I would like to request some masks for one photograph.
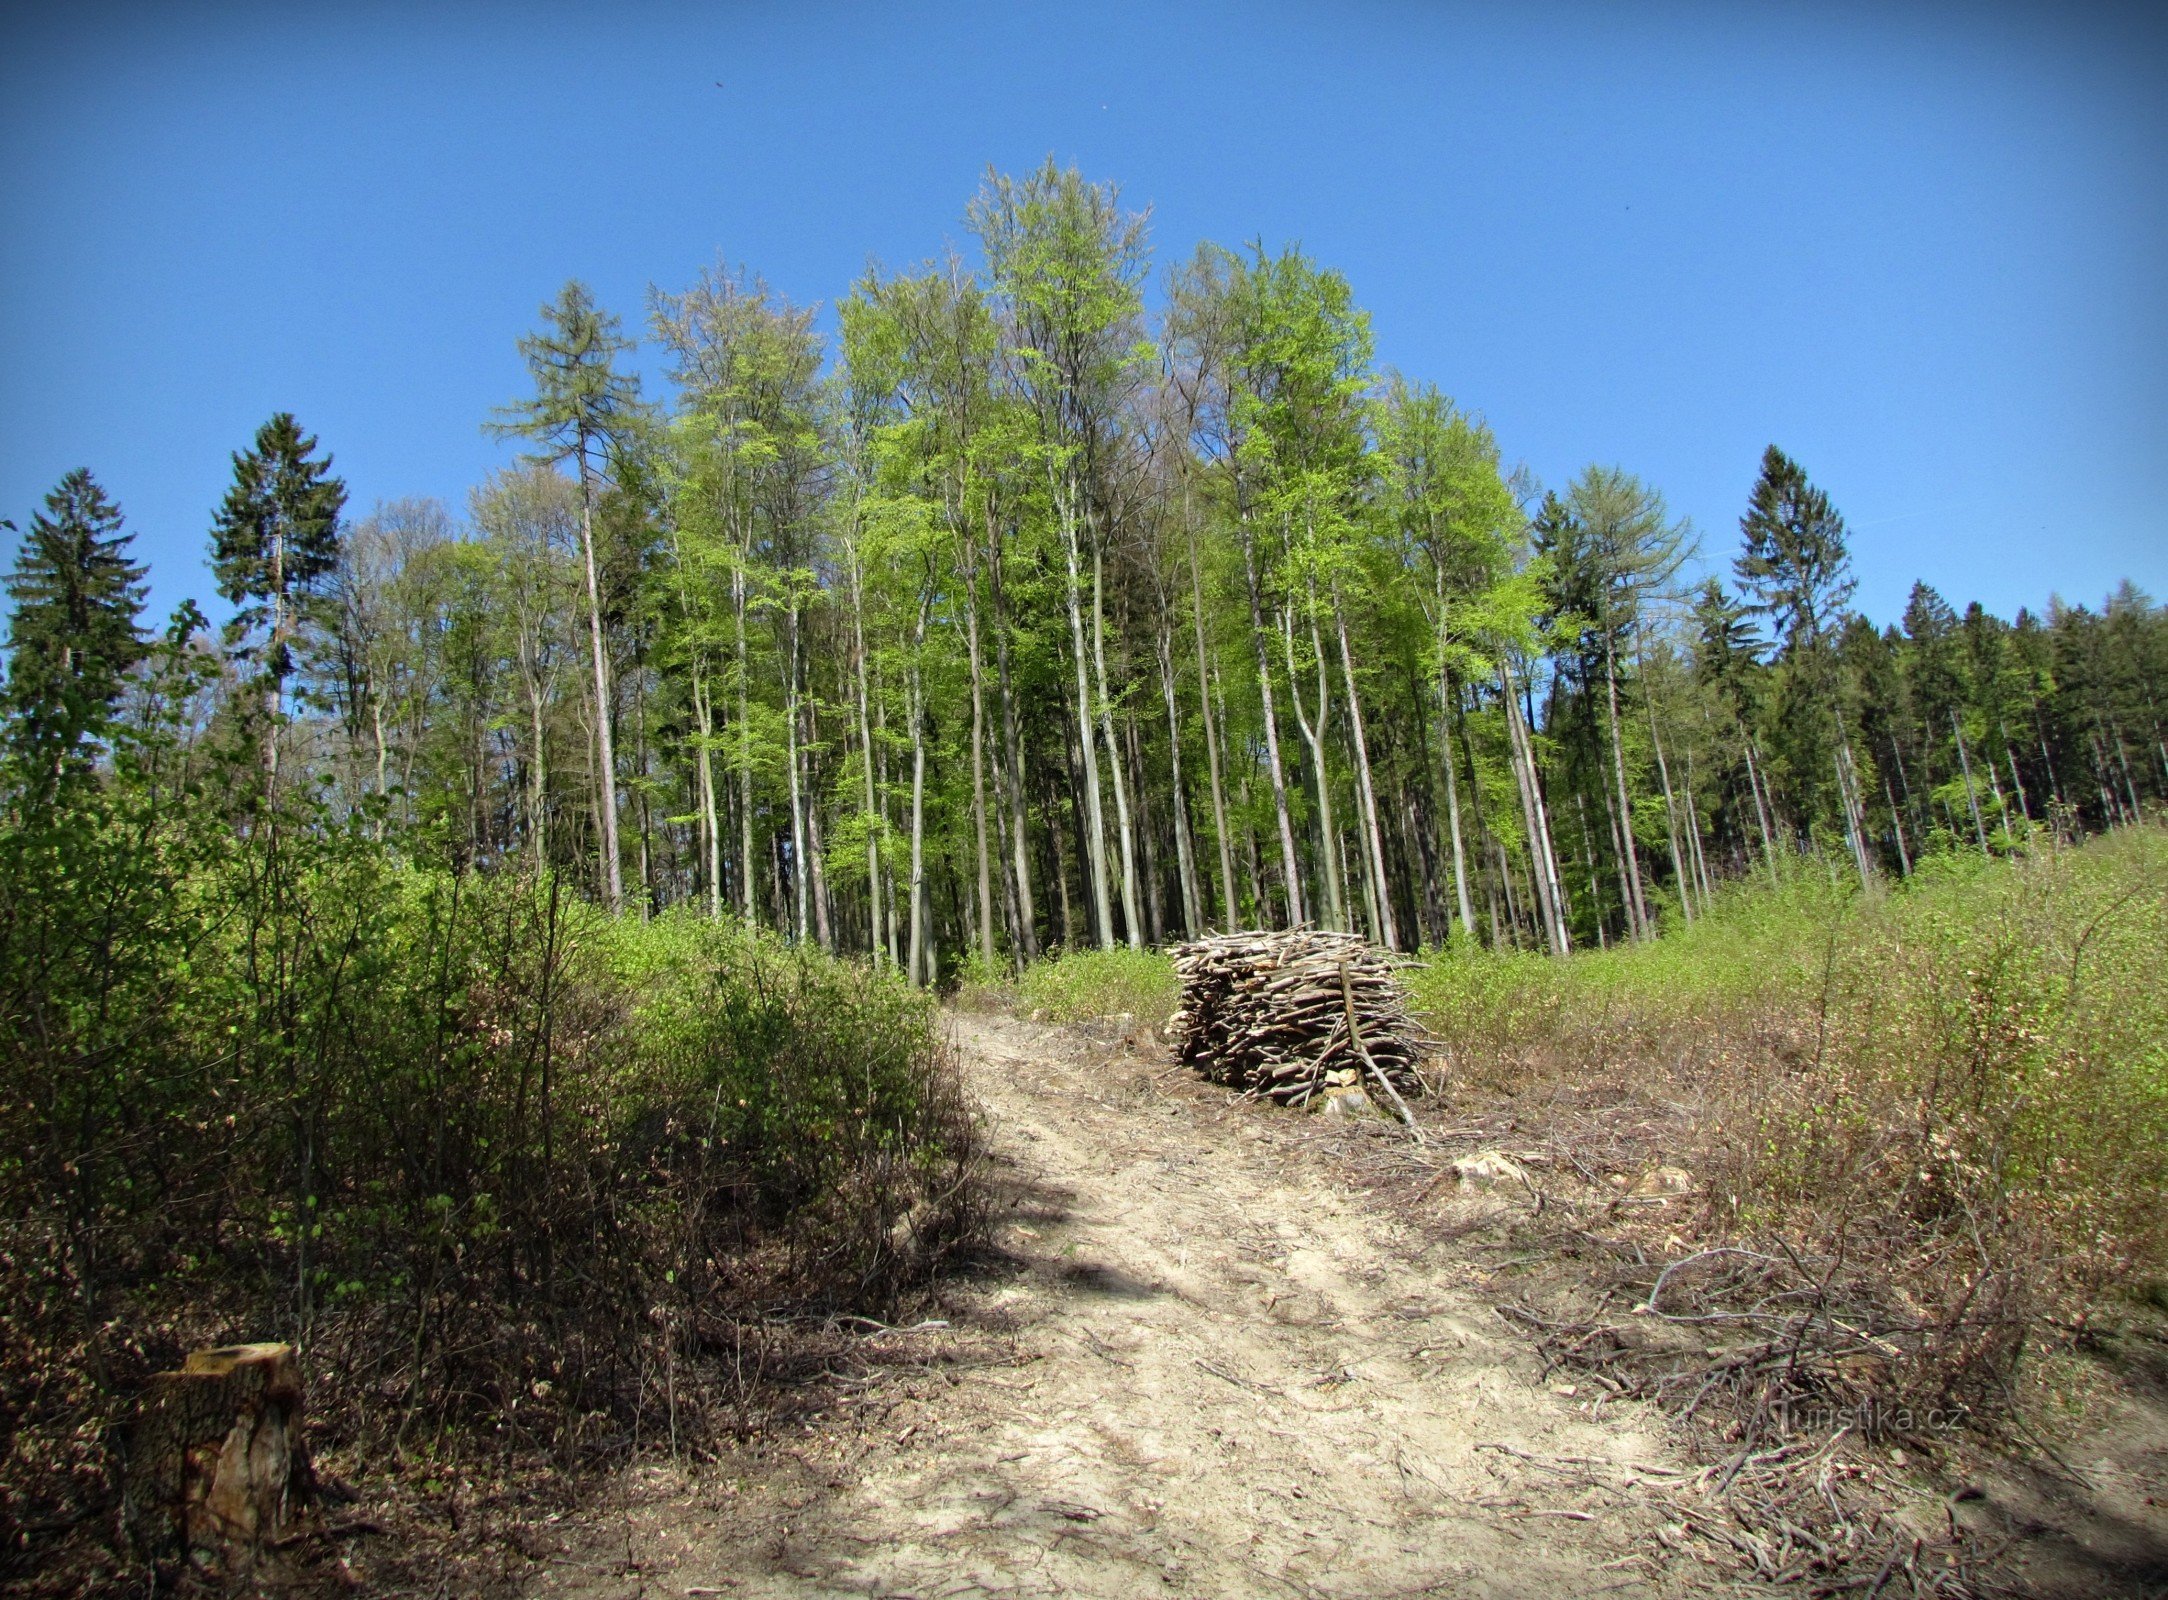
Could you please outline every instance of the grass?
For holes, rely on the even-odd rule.
[[[1867,1380],[1884,1396],[1993,1409],[2024,1354],[2159,1295],[2168,1258],[2168,830],[2139,828],[2022,860],[1936,857],[1905,883],[1867,894],[1811,872],[1732,887],[1695,923],[1647,944],[1553,960],[1528,954],[1470,953],[1433,961],[1412,976],[1423,1020],[1446,1047],[1448,1095],[1503,1097],[1559,1140],[1659,1110],[1665,1158],[1685,1161],[1703,1182],[1704,1208],[1692,1246],[1739,1238],[1823,1264],[1916,1333]]]
[[[1510,1112],[1511,1126],[1568,1152],[1566,1165],[1628,1181],[1657,1163],[1685,1165],[1696,1180],[1692,1219],[1670,1207],[1655,1237],[1623,1244],[1637,1272],[1717,1245],[1752,1243],[1800,1280],[1690,1272],[1669,1288],[1742,1305],[1843,1303],[1883,1332],[1872,1360],[1789,1361],[1786,1380],[1822,1382],[1826,1399],[1947,1406],[1978,1416],[2000,1409],[2024,1355],[2065,1348],[2168,1293],[2168,829],[2147,826],[2012,861],[1946,854],[1869,893],[1813,864],[1729,886],[1699,918],[1650,942],[1556,959],[1525,952],[1455,951],[1409,970],[1418,1014],[1442,1045],[1443,1119],[1483,1107]],[[1179,998],[1167,956],[1123,950],[1072,952],[1033,966],[1012,984],[967,986],[962,999],[1065,1022],[1124,1013],[1157,1026]]]
[[[1010,1010],[1060,1024],[1128,1014],[1145,1026],[1158,1027],[1172,1014],[1180,996],[1171,958],[1163,952],[1119,947],[1107,950],[1071,950],[1031,965],[1022,975],[1006,985],[968,974],[956,1000],[967,1008]]]

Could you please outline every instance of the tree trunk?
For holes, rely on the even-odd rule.
[[[1290,678],[1290,698],[1304,743],[1308,747],[1318,802],[1319,858],[1324,880],[1328,927],[1345,930],[1347,921],[1334,841],[1334,821],[1328,772],[1322,742],[1322,729],[1329,712],[1329,682],[1319,661],[1317,724],[1313,724],[1305,710],[1293,648],[1291,604],[1282,608],[1280,617],[1283,645]]]
[[[1081,748],[1086,804],[1085,850],[1088,885],[1096,917],[1096,934],[1100,948],[1111,949],[1114,943],[1112,909],[1105,852],[1103,809],[1099,771],[1094,742],[1089,660],[1082,611],[1082,572],[1074,508],[1065,502],[1061,509],[1068,574],[1067,601],[1073,655],[1078,739]]]
[[[1764,801],[1764,793],[1755,761],[1755,744],[1751,733],[1742,727],[1744,752],[1751,791],[1754,800],[1757,820],[1765,858],[1773,884],[1778,881],[1778,866],[1774,846],[1772,822],[1769,810]]]
[[[1093,557],[1093,603],[1092,636],[1098,698],[1099,725],[1114,793],[1121,864],[1121,887],[1127,944],[1133,949],[1142,949],[1135,840],[1120,744],[1116,738],[1105,663],[1102,579],[1103,559],[1095,537]]]
[[[1400,948],[1392,909],[1390,887],[1385,868],[1383,846],[1359,692],[1354,671],[1345,614],[1336,583],[1333,592],[1340,655],[1349,710],[1349,726],[1356,755],[1361,810],[1377,904],[1377,923],[1382,945],[1395,951]]]
[[[736,652],[736,676],[739,740],[738,780],[740,849],[739,886],[742,916],[748,925],[755,923],[754,888],[755,882],[752,801],[752,752],[748,697],[750,669],[745,626],[747,599],[744,566],[734,564],[732,582]]]
[[[1260,693],[1262,697],[1266,760],[1275,803],[1283,865],[1287,921],[1290,926],[1300,925],[1304,919],[1299,867],[1276,726],[1270,666],[1254,546],[1246,512],[1238,513]]]
[[[1953,709],[1949,714],[1957,745],[1968,804],[1978,843],[1984,856],[1990,853],[1981,813],[1974,785],[1968,752],[1961,726]]]
[[[1224,929],[1232,929],[1237,925],[1233,856],[1224,795],[1220,750],[1213,705],[1209,696],[1203,592],[1195,529],[1189,528],[1188,546],[1192,586],[1193,627],[1201,712],[1204,721]]]
[[[786,746],[791,814],[792,871],[794,910],[794,939],[803,944],[810,932],[810,883],[806,864],[807,834],[800,756],[801,749],[799,688],[800,676],[799,606],[794,592],[786,617],[789,640],[786,663],[785,700]]]
[[[876,968],[882,965],[885,952],[882,885],[883,881],[879,836],[880,807],[876,791],[876,756],[869,713],[868,673],[864,628],[863,575],[855,546],[849,553],[855,689],[859,739],[864,763],[863,806],[867,850],[869,937],[870,954]]]
[[[924,795],[926,761],[921,657],[931,600],[931,582],[921,592],[913,634],[907,686],[913,760],[909,868],[910,915],[907,981],[917,986],[926,986],[927,932],[924,915],[926,906],[923,851]]]
[[[975,563],[966,561],[963,582],[972,713],[971,738],[974,824],[980,956],[990,974],[995,963],[991,863],[989,850],[984,751],[984,679],[980,649]]]
[[[1510,663],[1501,660],[1500,667],[1510,736],[1516,751],[1516,770],[1521,780],[1523,806],[1530,830],[1531,857],[1544,929],[1552,954],[1562,956],[1570,950],[1570,933],[1565,924],[1564,897],[1552,848],[1545,807],[1535,763],[1531,736],[1522,712]]]
[[[1204,931],[1192,842],[1187,820],[1181,759],[1180,719],[1172,660],[1172,620],[1166,607],[1161,608],[1157,637],[1158,661],[1169,727],[1170,790],[1185,934],[1194,939]]]
[[[1028,803],[1017,723],[1009,650],[1009,626],[1003,580],[1002,552],[998,530],[990,530],[988,567],[995,612],[996,659],[1003,720],[1003,770],[999,774],[1008,797],[1014,894],[1017,902],[1017,957],[1020,962],[1036,959],[1039,951],[1035,922],[1036,917],[1027,834]]]
[[[1622,870],[1629,890],[1627,908],[1630,930],[1635,939],[1646,938],[1651,932],[1632,827],[1631,802],[1626,779],[1613,641],[1607,636],[1605,642],[1605,677],[1607,714],[1623,850]]]
[[[593,489],[585,437],[580,438],[578,452],[581,505],[582,550],[588,599],[588,617],[592,656],[598,759],[596,784],[606,902],[613,915],[621,912],[623,897],[618,839],[618,806],[616,793],[611,685],[600,605],[598,569],[593,532]]]

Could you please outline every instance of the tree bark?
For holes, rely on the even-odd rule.
[[[1094,542],[1092,593],[1093,599],[1092,642],[1098,697],[1099,727],[1107,757],[1108,770],[1114,792],[1121,871],[1121,888],[1127,945],[1133,949],[1142,948],[1135,840],[1121,748],[1115,733],[1104,651],[1103,558],[1097,538]]]
[[[1349,708],[1350,729],[1356,755],[1362,813],[1377,907],[1377,918],[1381,944],[1394,951],[1400,948],[1391,902],[1390,884],[1387,877],[1370,759],[1344,610],[1337,584],[1332,592],[1344,682]]]
[[[593,487],[585,435],[578,440],[578,463],[581,504],[582,551],[588,600],[588,616],[592,658],[598,758],[596,785],[606,903],[613,915],[621,912],[623,897],[620,861],[610,674],[600,606],[598,569],[593,530]]]
[[[1304,919],[1300,874],[1277,732],[1266,633],[1253,539],[1246,513],[1237,513],[1244,559],[1252,633],[1262,703],[1267,767],[1275,804],[1283,865],[1287,921],[1290,926],[1300,925]]]
[[[1233,929],[1237,923],[1233,857],[1223,786],[1221,756],[1214,709],[1209,696],[1206,639],[1204,621],[1204,598],[1195,529],[1189,528],[1188,548],[1192,585],[1193,628],[1201,711],[1204,722],[1224,928]]]

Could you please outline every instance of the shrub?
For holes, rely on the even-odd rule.
[[[1462,1086],[1490,1083],[1531,1100],[1597,1085],[1691,1111],[1691,1160],[1707,1185],[1704,1237],[1757,1237],[1772,1254],[1828,1264],[1824,1288],[1879,1301],[1895,1334],[1880,1358],[1849,1368],[1887,1400],[1992,1408],[2028,1342],[2047,1326],[2078,1327],[2168,1267],[2168,831],[2133,827],[2084,846],[2006,863],[1949,855],[1928,860],[1908,883],[1865,896],[1812,876],[1730,889],[1701,920],[1652,943],[1553,961],[1529,955],[1456,954],[1414,974],[1419,1003]]]
[[[747,1414],[746,1333],[776,1310],[885,1313],[973,1223],[973,1133],[927,998],[892,979],[681,911],[646,922],[611,919],[547,880],[404,867],[355,829],[228,834],[199,850],[161,849],[111,820],[69,834],[66,859],[18,833],[0,893],[0,1408],[0,1562],[33,1566],[56,1535],[99,1525],[112,1505],[108,1436],[141,1381],[198,1342],[289,1337],[305,1343],[312,1408],[333,1444],[365,1442],[378,1457],[435,1437],[580,1459]]]
[[[1171,959],[1164,952],[1119,948],[1068,951],[1028,967],[1017,984],[1020,1004],[1054,1022],[1072,1022],[1125,1014],[1155,1028],[1171,1016],[1180,997]]]

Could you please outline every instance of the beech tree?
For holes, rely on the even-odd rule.
[[[1553,952],[1635,938],[1697,915],[1726,878],[1845,856],[1863,882],[1945,851],[2022,851],[2044,835],[2123,825],[2168,798],[2168,622],[2135,590],[2002,620],[1920,588],[1897,626],[1854,615],[1844,527],[1829,498],[1780,450],[1764,456],[1730,575],[1679,593],[1691,534],[1626,467],[1590,467],[1544,491],[1475,414],[1421,378],[1379,371],[1355,284],[1298,249],[1200,247],[1147,295],[1147,227],[1111,187],[1049,163],[1018,179],[991,174],[965,215],[979,253],[866,272],[839,303],[831,352],[816,307],[790,303],[747,269],[713,268],[647,304],[668,394],[649,414],[628,371],[630,342],[575,284],[522,343],[536,392],[494,422],[531,453],[450,508],[388,499],[348,530],[328,461],[288,417],[239,458],[217,545],[243,672],[214,683],[186,632],[143,671],[118,513],[75,478],[21,553],[8,737],[15,752],[49,738],[35,705],[81,710],[71,770],[101,785],[99,716],[182,730],[126,749],[194,782],[226,744],[205,731],[267,724],[257,765],[279,776],[284,818],[352,818],[387,849],[585,880],[614,905],[636,872],[643,908],[683,903],[894,966],[920,985],[1000,973],[1062,946],[1161,943],[1205,928],[1317,921],[1406,950],[1469,942]]]

